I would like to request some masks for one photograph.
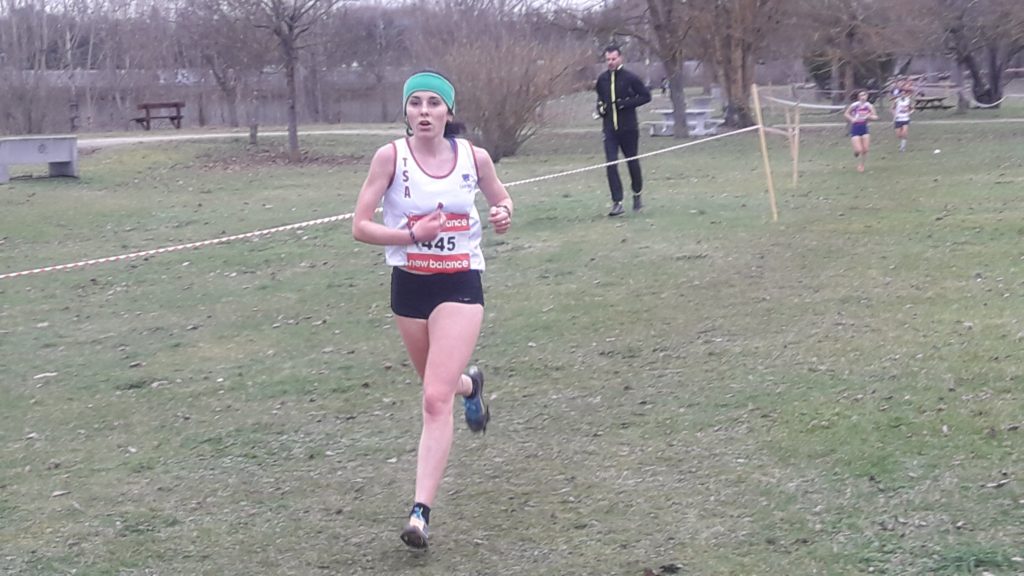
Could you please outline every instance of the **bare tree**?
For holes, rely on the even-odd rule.
[[[462,0],[433,9],[421,4],[422,28],[415,38],[414,54],[424,54],[422,65],[439,70],[452,79],[458,91],[457,112],[460,119],[466,122],[478,144],[487,149],[495,161],[515,154],[521,145],[534,135],[542,123],[542,107],[549,100],[572,92],[578,87],[574,74],[589,61],[589,47],[553,27],[544,13],[482,0]]]
[[[891,70],[882,69],[892,64],[893,54],[906,47],[900,31],[904,26],[893,21],[893,4],[871,0],[798,0],[793,17],[809,31],[807,51],[811,55],[813,75],[818,79],[827,78],[835,102],[841,101],[850,93],[871,83],[882,83]],[[815,66],[814,60],[827,65],[824,69]]]
[[[69,121],[71,131],[76,131],[78,127],[79,111],[79,72],[83,67],[88,70],[89,64],[81,62],[78,52],[88,24],[88,6],[84,0],[64,0],[59,4],[61,11],[57,27],[59,50],[59,67],[65,74],[70,88],[69,103]]]
[[[268,37],[260,33],[252,26],[230,16],[219,0],[185,0],[179,10],[177,16],[179,35],[187,41],[190,49],[196,52],[204,67],[209,70],[223,96],[227,108],[228,124],[232,127],[239,127],[238,103],[240,91],[244,77],[255,75],[268,61],[268,56],[272,50]]]
[[[990,0],[983,2],[972,0],[925,0],[925,13],[930,15],[937,24],[943,47],[971,76],[974,100],[984,104],[996,104],[1002,99],[1005,82],[1003,74],[1019,54],[1024,53],[1024,3],[1019,0]]]
[[[782,10],[785,4],[784,0],[697,0],[692,6],[692,21],[702,46],[705,60],[713,63],[713,68],[719,77],[726,100],[725,112],[727,125],[743,128],[754,124],[750,106],[751,96],[751,87],[754,82],[754,66],[772,38],[772,33],[782,30]]]
[[[655,53],[663,64],[669,82],[670,98],[673,104],[674,138],[682,138],[690,136],[686,115],[684,66],[686,61],[686,48],[688,44],[688,38],[694,26],[692,8],[685,3],[674,0],[646,0],[647,16],[649,34],[640,36]]]
[[[342,12],[336,12],[324,31],[325,65],[341,68],[353,65],[373,78],[373,86],[368,89],[375,93],[379,104],[379,122],[393,121],[400,112],[400,105],[389,82],[389,72],[407,63],[410,43],[408,37],[413,29],[411,24],[417,20],[411,10],[401,7],[388,7],[378,4],[359,4],[348,8]]]
[[[297,162],[300,158],[297,110],[298,95],[296,77],[300,52],[303,48],[302,39],[316,24],[324,19],[343,0],[229,0],[237,13],[246,14],[257,27],[266,29],[272,32],[277,40],[285,71],[288,103],[288,149],[290,161]]]
[[[0,85],[0,107],[3,111],[5,124],[23,133],[37,133],[42,131],[48,108],[41,105],[49,95],[45,93],[45,73],[50,67],[48,56],[53,20],[48,17],[45,1],[40,2],[9,0],[4,6],[8,21],[0,29],[0,50],[3,54],[3,62],[0,66],[3,81]]]

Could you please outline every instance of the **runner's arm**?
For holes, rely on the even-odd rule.
[[[484,149],[473,147],[474,155],[477,166],[478,176],[478,186],[490,205],[488,220],[494,227],[496,233],[503,234],[509,229],[514,211],[514,204],[504,185],[497,176],[494,164],[488,152]]]
[[[420,219],[413,228],[401,229],[392,229],[374,220],[374,215],[394,176],[396,153],[394,145],[388,144],[378,149],[372,158],[369,172],[358,197],[353,217],[352,232],[355,239],[369,244],[394,246],[414,244],[419,241],[433,240],[440,228],[440,211],[435,212],[430,217]]]

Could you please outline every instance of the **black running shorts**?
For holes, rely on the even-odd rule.
[[[427,319],[437,306],[446,302],[484,305],[481,273],[477,269],[454,273],[422,274],[412,273],[398,267],[393,267],[391,281],[391,309],[396,315],[410,318]]]

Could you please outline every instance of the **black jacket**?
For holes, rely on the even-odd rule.
[[[603,119],[603,127],[604,131],[615,130],[638,130],[638,123],[636,113],[636,108],[650,102],[652,98],[650,92],[639,77],[622,67],[615,70],[614,100],[612,96],[612,79],[613,71],[606,70],[598,77],[595,88],[597,93],[597,112]]]

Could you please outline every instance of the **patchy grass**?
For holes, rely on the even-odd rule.
[[[866,174],[857,174],[841,129],[805,132],[799,189],[789,187],[786,146],[771,140],[781,220],[771,223],[755,135],[740,135],[644,160],[647,209],[610,221],[603,170],[514,187],[517,225],[505,238],[486,233],[488,308],[477,359],[488,372],[494,419],[486,437],[459,428],[426,555],[409,554],[396,538],[412,493],[420,393],[391,318],[381,250],[352,242],[346,223],[136,261],[0,281],[0,516],[0,569],[10,574],[643,574],[645,569],[692,574],[1015,574],[1024,570],[1024,494],[1021,489],[1024,362],[1024,209],[1020,201],[1024,124],[947,126],[915,124],[909,153],[897,154],[889,133],[879,129]],[[15,180],[0,197],[0,270],[9,271],[238,233],[351,211],[370,154],[387,136],[325,136],[303,142],[318,155],[358,160],[298,167],[250,159],[242,171],[202,169],[246,154],[243,140],[105,149],[82,158],[82,181]],[[600,135],[583,131],[538,138],[498,166],[508,182],[600,162]],[[644,138],[644,151],[677,142]]]

